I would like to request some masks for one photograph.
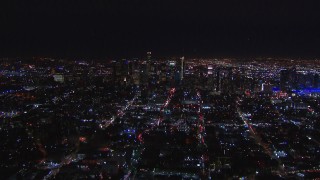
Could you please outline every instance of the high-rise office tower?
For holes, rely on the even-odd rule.
[[[180,76],[180,80],[182,80],[184,76],[184,57],[185,56],[181,57],[181,69]]]
[[[216,72],[216,91],[219,92],[220,90],[220,80],[221,82],[220,75],[220,68],[218,68]]]
[[[288,92],[292,90],[293,89],[297,89],[298,87],[298,80],[296,70],[294,67],[293,69],[285,70],[281,70],[280,75],[280,90],[286,92]]]
[[[147,61],[150,62],[151,60],[151,54],[153,54],[149,51],[148,53],[147,51]]]

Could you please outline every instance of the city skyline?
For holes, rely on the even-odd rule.
[[[313,61],[298,59],[278,59],[274,58],[243,60],[226,58],[210,59],[192,59],[180,57],[163,60],[152,56],[152,52],[146,52],[143,59],[132,58],[103,61],[37,57],[30,59],[19,58],[15,59],[0,58],[0,135],[5,138],[0,138],[0,169],[4,178],[15,179],[62,179],[202,179],[292,179],[303,178],[312,179],[320,176],[320,145],[319,141],[320,115],[320,61]]]
[[[156,179],[193,179],[320,179],[320,0],[301,1],[277,0],[228,0],[218,1],[210,0],[91,0],[2,0],[0,5],[0,170],[2,179]]]

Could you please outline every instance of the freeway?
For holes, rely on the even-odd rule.
[[[273,154],[268,144],[264,143],[259,135],[259,133],[257,133],[251,123],[247,118],[243,116],[240,106],[239,99],[236,102],[236,108],[238,115],[244,123],[245,125],[245,127],[247,127],[251,136],[253,137],[256,143],[257,144],[262,146],[264,151],[271,159],[275,159],[277,160],[279,164],[278,168],[277,173],[282,174],[286,173],[284,171],[284,169],[282,165],[281,167],[281,163],[280,159],[273,155]]]
[[[163,117],[164,109],[167,108],[171,101],[172,97],[173,97],[175,92],[176,92],[176,89],[175,88],[171,88],[169,91],[168,96],[166,100],[163,104],[160,110],[160,116],[157,123],[157,126],[159,126],[163,120]],[[151,128],[146,129],[142,132],[139,134],[138,134],[137,138],[142,144],[143,142],[143,134],[150,131],[151,130],[156,126],[152,126]]]
[[[158,126],[159,126],[163,119],[162,116],[164,109],[167,108],[171,101],[172,97],[173,97],[175,92],[176,92],[176,89],[175,88],[171,88],[168,95],[167,99],[161,108],[160,113],[161,111],[161,116],[158,121]]]
[[[204,136],[205,132],[204,119],[203,115],[201,111],[202,104],[202,100],[201,95],[199,91],[197,91],[198,107],[198,112],[197,112],[199,120],[198,123],[198,132],[197,130],[198,134],[197,135],[199,139],[200,143],[200,144],[204,144],[205,146]]]

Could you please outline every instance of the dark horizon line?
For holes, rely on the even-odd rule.
[[[152,58],[164,59],[169,58],[174,58],[185,57],[185,59],[219,59],[223,58],[230,59],[236,59],[243,60],[247,58],[262,59],[269,59],[267,58],[276,59],[283,59],[304,60],[320,60],[320,56],[307,56],[287,55],[289,56],[281,55],[198,55],[182,54],[182,53],[178,55],[157,55],[151,54]],[[56,55],[19,55],[13,56],[15,55],[7,56],[0,56],[1,59],[15,59],[22,58],[26,59],[43,58],[64,59],[69,60],[73,59],[94,60],[107,60],[128,59],[132,59],[136,58],[141,59],[146,59],[147,57],[147,51],[146,50],[145,54],[142,54],[138,56],[129,56],[131,55],[125,56],[118,56],[114,55],[106,56],[96,56],[90,55],[86,56],[80,55],[72,55],[68,56]]]

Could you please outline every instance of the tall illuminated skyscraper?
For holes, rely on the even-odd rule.
[[[181,57],[181,69],[180,76],[180,80],[182,80],[184,76],[184,57],[185,56]]]
[[[150,62],[151,60],[151,54],[152,54],[150,50],[148,53],[147,51],[147,61]]]

